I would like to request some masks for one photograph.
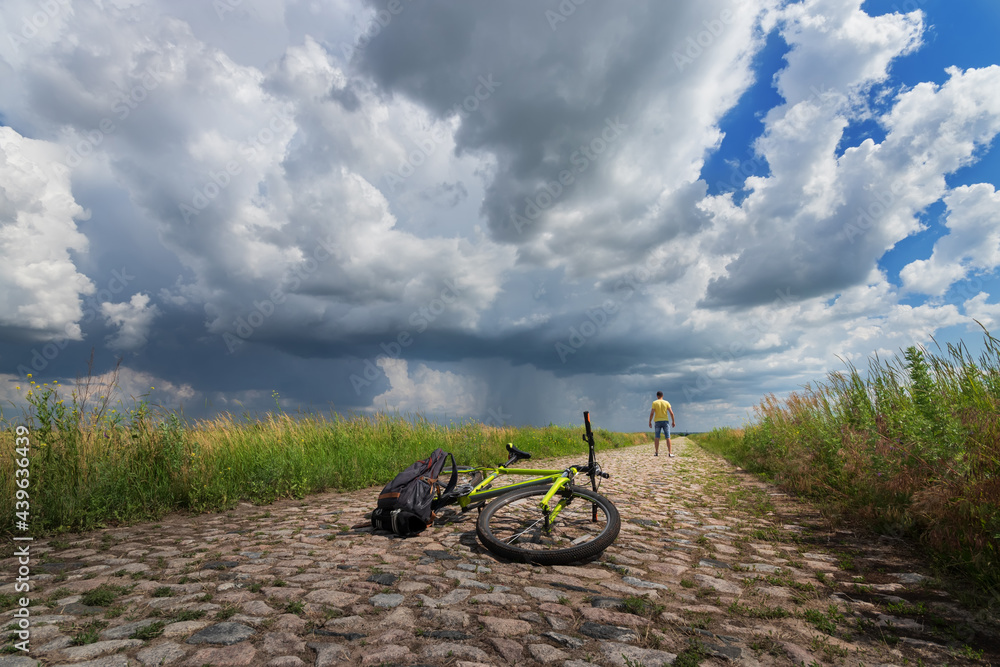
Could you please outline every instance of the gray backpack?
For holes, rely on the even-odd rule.
[[[418,534],[431,525],[434,511],[440,506],[440,501],[454,489],[457,479],[457,468],[453,455],[437,448],[428,459],[417,461],[400,473],[384,487],[378,498],[378,507],[372,512],[371,521],[373,528],[390,531],[404,537]],[[447,486],[442,489],[438,479],[448,457],[451,457],[452,473]]]

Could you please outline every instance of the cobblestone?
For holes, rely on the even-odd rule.
[[[44,557],[33,574],[32,639],[28,655],[0,655],[0,667],[72,666],[79,667],[175,666],[324,667],[361,664],[492,665],[552,664],[561,667],[671,664],[677,656],[700,646],[702,665],[776,666],[821,665],[997,664],[1000,643],[995,620],[964,608],[931,577],[929,565],[900,543],[865,538],[827,524],[818,511],[679,438],[674,443],[675,458],[653,457],[651,445],[599,452],[602,465],[612,476],[600,489],[619,508],[624,524],[616,542],[592,562],[548,567],[505,562],[484,549],[475,537],[475,512],[464,515],[445,507],[433,528],[405,540],[364,528],[342,529],[364,523],[379,489],[279,501],[264,509],[244,503],[226,514],[172,514],[158,523],[112,528],[58,540],[36,539],[31,551]],[[81,595],[103,584],[116,587],[124,613],[83,605]],[[13,595],[14,558],[0,560],[0,594]],[[76,646],[73,639],[95,620],[100,641]],[[538,464],[555,467],[579,462],[577,456]],[[11,625],[13,609],[0,613],[0,627]]]

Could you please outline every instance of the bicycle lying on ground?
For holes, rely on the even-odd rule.
[[[515,561],[545,565],[566,564],[595,557],[615,541],[621,526],[620,514],[612,502],[598,492],[600,481],[610,477],[596,461],[594,440],[588,412],[584,412],[586,432],[583,436],[589,447],[588,463],[560,469],[527,469],[509,467],[520,461],[530,459],[532,455],[508,443],[509,460],[505,463],[494,467],[457,466],[459,474],[472,475],[472,480],[456,486],[451,493],[439,500],[438,507],[456,503],[463,513],[474,508],[481,510],[476,525],[477,535],[484,546],[498,556]],[[535,475],[532,479],[492,488],[493,482],[503,475]],[[590,477],[590,489],[573,483],[578,474]]]

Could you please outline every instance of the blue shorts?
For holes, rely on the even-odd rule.
[[[665,433],[665,437],[670,440],[670,429],[668,421],[654,421],[655,433],[655,438],[659,438],[661,430]]]

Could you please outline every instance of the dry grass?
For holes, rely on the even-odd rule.
[[[915,536],[934,551],[946,568],[970,578],[989,590],[1000,585],[1000,341],[986,334],[984,352],[975,360],[961,344],[934,355],[922,348],[910,347],[900,357],[887,361],[872,359],[866,377],[852,367],[783,400],[769,394],[757,406],[754,420],[741,431],[724,429],[696,438],[700,445],[726,455],[745,468],[760,473],[790,491],[815,498],[843,515],[895,536]]]
[[[501,427],[472,422],[440,425],[413,414],[295,415],[272,413],[255,420],[226,414],[189,424],[176,413],[153,410],[141,396],[127,406],[112,407],[108,397],[85,383],[70,391],[58,385],[31,385],[26,392],[32,411],[19,419],[0,422],[0,444],[4,451],[14,452],[17,424],[30,426],[30,524],[34,532],[92,528],[114,522],[124,523],[156,519],[177,508],[198,511],[225,509],[242,500],[265,504],[279,497],[298,497],[331,489],[350,490],[383,484],[415,460],[422,459],[437,447],[452,452],[461,464],[496,464],[506,459],[505,444],[509,441],[541,458],[587,452],[579,427]],[[5,531],[16,524],[14,456],[0,457],[0,513]],[[646,441],[649,434],[619,434],[600,429],[595,433],[598,449],[620,447]]]

